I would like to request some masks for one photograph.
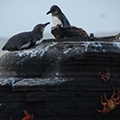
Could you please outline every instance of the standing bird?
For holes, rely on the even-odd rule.
[[[66,27],[71,25],[70,24],[68,20],[61,10],[57,5],[53,5],[50,9],[51,10],[47,12],[47,15],[51,13],[52,15],[54,27],[55,26],[59,25],[58,24],[62,26],[62,27]]]
[[[2,49],[3,50],[13,51],[18,50],[27,49],[33,46],[35,46],[36,42],[43,38],[43,32],[45,27],[49,24],[51,23],[49,22],[48,22],[44,24],[39,24],[35,26],[33,30],[29,32],[25,32],[17,34],[10,38]]]
[[[51,13],[52,13],[52,16],[54,27],[51,28],[51,32],[56,39],[62,38],[77,37],[88,37],[87,33],[82,28],[78,28],[74,26],[71,26],[68,20],[61,10],[57,5],[53,5],[50,9],[51,10],[47,12],[47,15]]]

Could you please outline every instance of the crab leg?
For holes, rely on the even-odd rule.
[[[104,98],[107,103],[108,101],[108,100],[105,93],[104,94]]]
[[[105,101],[104,103],[101,95],[101,97],[101,102],[102,106],[106,106],[106,105]]]
[[[104,106],[103,110],[98,110],[96,111],[103,114],[107,114],[109,112]]]
[[[114,102],[115,105],[119,105],[120,104],[120,100],[119,102]]]
[[[119,99],[120,91],[118,91],[118,94],[116,99],[115,97],[113,101],[115,102],[118,102],[120,98]]]
[[[29,120],[31,117],[29,113],[25,110],[23,110],[23,111],[25,115],[25,117],[21,120]]]
[[[104,111],[103,114],[107,114],[109,111],[106,109],[105,113]]]
[[[104,110],[105,111],[102,110],[97,109],[97,112],[102,113],[106,111]]]
[[[110,99],[108,100],[105,93],[104,94],[104,98],[106,102],[103,102],[102,95],[101,98],[101,105],[103,106],[103,110],[96,110],[99,112],[103,114],[107,114],[109,111],[113,110],[116,106],[120,104],[120,92],[119,90],[116,98],[114,98],[115,96],[115,89],[113,86],[113,93]]]
[[[105,106],[107,105],[105,102],[104,103],[101,95],[101,103],[103,107],[103,110],[96,110],[101,113],[105,113],[107,109],[106,108]]]
[[[12,120],[11,116],[10,115],[9,120]]]
[[[113,100],[115,96],[115,88],[113,86],[113,93],[110,99]]]
[[[31,116],[31,120],[33,120],[33,113]]]
[[[101,113],[105,113],[106,112],[106,108],[104,106],[103,110],[101,110],[97,109],[97,111]]]

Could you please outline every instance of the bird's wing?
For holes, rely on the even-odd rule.
[[[62,14],[61,18],[62,24],[63,22],[63,27],[70,26],[71,26],[70,23],[64,14]]]
[[[30,41],[29,39],[30,35],[29,37],[29,32],[24,32],[26,33],[20,33],[15,35],[9,39],[3,48],[6,50],[18,50],[24,45]]]
[[[23,43],[24,45],[24,40],[22,36],[20,35],[22,34],[18,34],[16,35],[15,35],[8,40],[4,47],[6,50],[11,49],[18,49],[20,45],[21,46]]]
[[[21,45],[20,49],[30,48],[28,47],[33,46],[35,45],[37,40],[38,40],[38,36],[32,32],[28,32],[28,33],[22,36],[24,36],[23,40],[24,38],[24,44]]]
[[[25,33],[20,33],[15,35],[9,39],[3,48],[3,50],[17,50],[25,48],[28,48],[32,43],[32,45],[36,43],[37,40],[39,40],[39,37],[35,34],[32,33],[34,32],[23,32]]]

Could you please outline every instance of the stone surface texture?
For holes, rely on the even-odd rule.
[[[18,120],[24,118],[23,109],[26,109],[29,113],[33,113],[35,120],[90,120],[119,120],[120,118],[120,105],[119,105],[107,115],[103,115],[97,112],[97,109],[102,109],[100,102],[100,96],[103,96],[104,92],[106,93],[108,100],[112,94],[112,88],[115,87],[116,93],[117,95],[117,91],[120,90],[120,43],[114,39],[109,41],[105,38],[99,41],[84,41],[79,38],[73,39],[68,39],[55,41],[49,40],[44,41],[39,45],[32,49],[10,52],[8,52],[0,58],[0,120],[9,120],[9,116],[12,116],[13,120]],[[109,81],[105,82],[98,78],[98,73],[100,72],[104,74],[106,72],[106,68],[110,70],[111,77]]]

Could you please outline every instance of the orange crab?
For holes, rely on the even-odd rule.
[[[105,74],[101,74],[101,72],[98,73],[98,77],[104,82],[108,82],[106,81],[110,80],[111,76],[110,71],[109,69],[106,69],[106,73]]]
[[[31,115],[25,110],[23,110],[23,111],[25,115],[24,119],[23,117],[22,120],[33,120],[33,114]],[[11,116],[10,118],[9,116],[9,120],[12,120]]]
[[[101,98],[101,103],[103,107],[103,110],[96,110],[99,112],[103,114],[107,114],[108,113],[112,110],[118,105],[120,104],[120,98],[119,100],[120,91],[118,91],[118,93],[117,98],[113,98],[115,97],[115,88],[113,88],[113,93],[110,99],[109,100],[106,98],[106,94],[104,92],[104,98],[106,102],[103,102],[102,95]]]

